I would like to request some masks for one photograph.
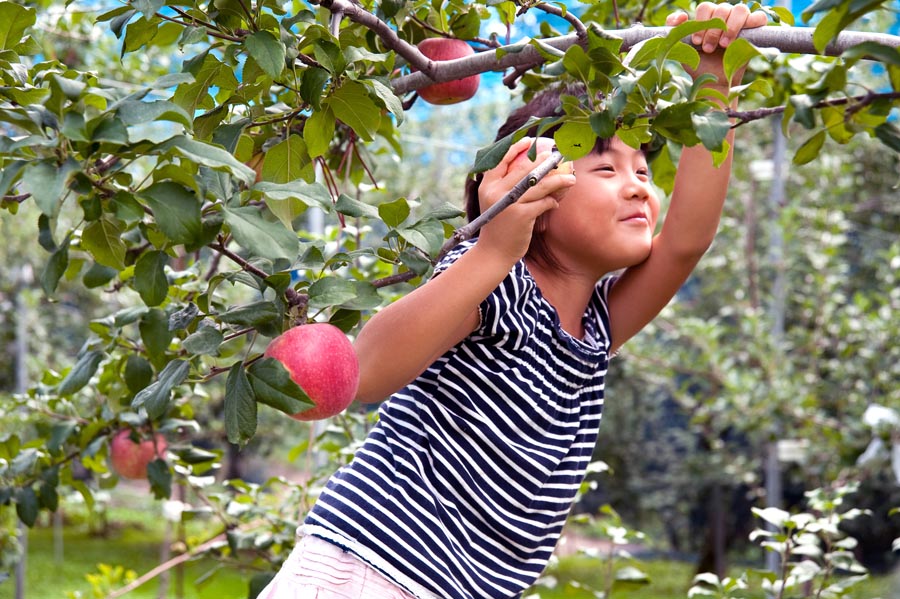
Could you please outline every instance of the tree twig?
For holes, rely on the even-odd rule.
[[[120,589],[114,591],[105,597],[105,599],[114,599],[121,597],[163,573],[191,559],[197,555],[211,548],[225,540],[225,534],[222,533],[195,547],[189,551],[179,555],[159,565]]]

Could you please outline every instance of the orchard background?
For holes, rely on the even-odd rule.
[[[260,358],[269,340],[297,323],[329,321],[352,336],[369,314],[423,282],[447,238],[461,225],[462,186],[468,172],[492,166],[510,140],[490,145],[499,120],[524,98],[557,81],[580,81],[604,98],[588,106],[568,102],[555,142],[568,159],[613,131],[629,144],[652,143],[654,180],[667,193],[680,146],[701,143],[721,155],[730,117],[739,131],[732,189],[717,241],[675,302],[617,357],[595,462],[563,546],[587,550],[555,561],[533,593],[542,597],[896,597],[900,520],[900,201],[900,57],[896,1],[867,0],[764,6],[773,26],[748,34],[725,55],[728,70],[748,64],[739,113],[724,114],[693,88],[682,67],[696,62],[697,52],[680,41],[694,25],[659,29],[668,13],[691,2],[325,1],[319,3],[258,1],[9,2],[0,0],[0,256],[0,597],[254,596],[288,553],[299,521],[326,477],[349,457],[377,415],[358,406],[331,420],[310,425],[287,417],[309,404],[277,362]],[[124,428],[137,440],[162,435],[167,447],[146,469],[147,481],[127,481],[110,468],[111,438]],[[144,542],[159,554],[153,570],[116,545],[126,534],[109,519],[115,508],[137,504],[150,515]],[[427,106],[414,91],[431,82],[454,80],[482,72],[476,97],[455,106]],[[414,44],[431,37],[459,37],[478,51],[472,58],[441,65],[426,61]],[[107,554],[50,590],[40,585],[89,544],[84,534],[106,535]],[[686,561],[687,573],[669,587],[645,565],[652,555]],[[29,536],[53,529],[57,552],[27,561]]]

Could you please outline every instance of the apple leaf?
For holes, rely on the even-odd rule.
[[[243,447],[255,434],[257,426],[257,406],[252,387],[245,371],[243,362],[236,362],[230,369],[226,382],[224,404],[225,428],[227,436],[229,442]]]
[[[383,203],[378,206],[378,213],[380,217],[388,227],[395,228],[402,224],[410,214],[410,208],[406,199],[401,197],[391,202],[387,202]]]
[[[168,294],[168,283],[164,268],[168,261],[168,256],[162,251],[151,251],[144,254],[136,261],[134,275],[134,287],[147,306],[157,306],[165,300]]]
[[[826,139],[826,135],[825,131],[819,131],[802,144],[795,154],[793,159],[793,163],[799,165],[805,164],[815,159],[823,146]]]
[[[182,344],[183,348],[189,353],[193,355],[216,355],[219,347],[222,343],[224,339],[223,333],[213,326],[201,326],[197,331],[185,338]]]
[[[219,315],[219,321],[229,324],[234,324],[242,326],[254,327],[269,323],[281,316],[281,313],[273,302],[265,300],[261,300],[230,309]]]
[[[142,193],[142,197],[146,200],[161,231],[175,243],[180,244],[192,244],[200,235],[202,226],[201,221],[201,208],[200,203],[196,195],[180,185],[169,181],[164,181],[151,186]]]
[[[340,194],[335,204],[335,208],[339,213],[356,218],[360,217],[373,218],[378,218],[378,210],[370,205],[355,199],[345,194]]]
[[[115,221],[104,218],[93,222],[82,230],[81,246],[91,254],[98,263],[119,270],[124,269],[127,249],[122,239],[123,230]]]
[[[167,364],[159,376],[158,380],[141,390],[135,397],[131,404],[134,409],[145,408],[150,418],[155,419],[164,415],[168,405],[172,389],[183,382],[187,378],[190,368],[190,363],[184,360],[173,360]]]
[[[381,123],[381,109],[371,98],[364,84],[348,79],[341,87],[337,89],[331,97],[325,100],[325,104],[330,107],[336,117],[341,121],[352,128],[364,141],[371,142]]]
[[[69,396],[81,389],[88,383],[96,371],[104,356],[104,352],[97,350],[92,350],[81,355],[72,369],[62,381],[57,389],[58,393],[63,396]]]
[[[153,370],[149,362],[142,357],[134,354],[128,356],[125,367],[124,374],[124,379],[127,387],[132,393],[136,393],[148,386],[152,382],[153,374]]]
[[[153,308],[142,315],[138,326],[142,341],[148,353],[149,358],[154,362],[165,354],[173,335],[169,328],[166,314],[161,310],[157,308]],[[158,368],[163,365],[157,364]]]
[[[246,38],[245,47],[248,53],[271,79],[278,79],[285,67],[285,45],[268,31],[257,31]]]
[[[711,151],[717,151],[721,149],[727,135],[731,128],[731,124],[726,113],[719,111],[711,110],[701,114],[695,113],[691,115],[691,120],[694,126],[697,136],[706,148]]]
[[[0,50],[12,49],[19,44],[26,30],[36,23],[36,14],[34,8],[27,8],[16,3],[10,2],[0,3]]]
[[[147,473],[150,484],[151,490],[156,499],[166,499],[171,496],[172,484],[172,475],[167,463],[163,460],[158,458],[147,464]]]
[[[163,153],[174,150],[182,156],[198,164],[215,169],[226,169],[245,182],[249,184],[255,181],[256,175],[254,170],[236,159],[233,155],[223,148],[181,135],[177,135],[156,146],[154,150],[158,153]]]
[[[514,142],[514,133],[506,136],[486,147],[482,148],[477,151],[472,171],[474,173],[478,173],[487,171],[499,164],[502,159]]]
[[[69,238],[67,236],[62,245],[55,249],[49,259],[40,277],[42,289],[47,296],[52,296],[56,289],[59,281],[68,267],[68,260]]]
[[[39,512],[39,505],[37,496],[32,487],[25,487],[17,490],[15,495],[16,511],[19,518],[24,524],[30,528],[34,526],[36,520]]]
[[[297,257],[299,246],[297,235],[286,227],[280,220],[276,222],[265,219],[258,208],[246,206],[247,207],[225,207],[225,221],[238,244],[256,256],[272,259],[281,258],[292,262]]]
[[[314,405],[302,388],[291,379],[289,373],[279,361],[272,358],[264,358],[250,365],[246,370],[249,381],[258,401],[285,413],[289,415],[293,415],[309,408]]]

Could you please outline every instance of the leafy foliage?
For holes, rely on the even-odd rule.
[[[497,60],[534,51],[536,59],[507,77],[528,96],[556,82],[580,82],[588,96],[567,98],[559,119],[536,124],[540,127],[560,126],[554,138],[569,159],[584,154],[598,136],[617,135],[628,144],[652,146],[657,184],[669,190],[679,146],[701,144],[722,156],[730,119],[742,124],[780,113],[783,130],[806,140],[793,155],[796,165],[820,161],[830,146],[869,136],[897,152],[900,134],[891,118],[900,94],[900,49],[873,42],[848,51],[840,58],[780,56],[736,42],[724,56],[727,74],[750,65],[748,78],[732,92],[757,106],[742,113],[726,112],[686,74],[699,55],[681,40],[698,26],[687,22],[665,35],[627,46],[603,26],[620,26],[622,18],[659,25],[672,3],[620,2],[614,16],[606,2],[594,4],[578,16],[540,3],[488,2],[276,3],[223,1],[211,4],[134,1],[106,9],[92,19],[79,12],[0,1],[0,210],[41,246],[37,280],[48,299],[62,301],[74,288],[89,295],[103,289],[106,311],[89,321],[90,338],[68,360],[44,369],[31,389],[4,398],[5,423],[0,448],[0,506],[9,507],[29,527],[59,504],[59,488],[76,489],[89,504],[96,485],[115,486],[117,479],[107,466],[108,438],[122,427],[173,438],[167,458],[152,462],[147,472],[155,495],[168,498],[174,486],[210,486],[222,463],[222,452],[202,450],[191,441],[221,421],[228,442],[242,447],[254,441],[265,409],[294,414],[309,400],[276,362],[260,359],[266,341],[291,326],[326,319],[350,333],[375,309],[427,275],[461,214],[453,205],[420,207],[417,198],[385,193],[375,205],[364,191],[374,184],[372,147],[401,152],[404,121],[416,94],[395,91],[421,57],[412,44],[437,34],[465,38]],[[262,497],[279,479],[259,486],[230,479],[230,490],[202,491],[221,519],[225,540],[208,549],[267,563],[289,544],[296,518],[275,515]],[[725,349],[723,328],[705,334],[703,323],[685,319],[679,331],[697,338],[692,359],[723,360],[712,393],[737,415],[755,392],[734,361],[752,363],[766,350],[733,356]],[[822,48],[860,16],[873,14],[885,3],[819,3],[807,12],[823,15],[813,41]],[[496,20],[511,30],[522,13],[543,9],[557,16],[540,24],[540,36],[501,46],[496,36],[479,37]],[[353,450],[347,434],[365,430],[361,415],[323,433],[318,442],[343,460]],[[857,74],[873,58],[882,68],[880,80],[858,96]],[[771,388],[784,403],[797,390],[783,383],[791,373],[771,371]],[[496,164],[508,139],[479,153],[475,171]],[[118,61],[98,62],[110,48],[109,36],[95,39],[97,26],[108,28],[117,40]],[[557,48],[552,21],[573,28],[576,42]],[[853,302],[861,314],[894,301],[859,295]],[[288,501],[304,502],[308,487],[288,485]],[[863,351],[860,339],[832,351]],[[273,522],[273,530],[254,528],[258,516]],[[76,476],[76,465],[97,481]],[[313,225],[321,214],[329,226]]]

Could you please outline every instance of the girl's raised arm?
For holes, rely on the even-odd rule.
[[[671,201],[660,233],[654,238],[650,256],[643,263],[627,269],[611,290],[609,300],[612,334],[612,350],[616,349],[641,329],[663,309],[682,285],[711,244],[716,232],[727,191],[731,169],[734,134],[733,129],[726,138],[729,149],[727,158],[717,169],[712,156],[702,145],[684,148],[679,161]],[[697,7],[696,19],[700,21],[721,18],[727,23],[727,31],[712,29],[694,34],[693,43],[701,48],[701,62],[696,74],[710,73],[716,75],[718,81],[706,85],[717,89],[727,96],[730,85],[725,79],[722,63],[723,48],[733,41],[742,29],[763,26],[768,18],[763,12],[751,13],[745,5],[715,4],[704,2]],[[687,14],[681,13],[669,17],[667,24],[674,27],[688,19]],[[741,72],[735,75],[735,82],[740,80]]]

